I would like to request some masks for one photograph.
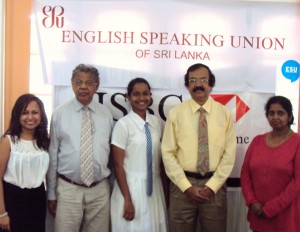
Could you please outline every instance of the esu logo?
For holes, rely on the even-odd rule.
[[[64,25],[64,18],[63,16],[64,12],[64,8],[61,6],[57,6],[53,7],[49,6],[44,6],[42,10],[43,14],[44,15],[46,16],[42,21],[43,26],[47,28],[51,28],[51,27],[55,26],[58,28],[62,28]]]
[[[291,80],[289,81],[294,82],[298,80],[300,76],[300,70],[299,72],[300,66],[300,64],[295,60],[289,60],[285,62],[284,63],[281,68],[282,73],[285,78]]]

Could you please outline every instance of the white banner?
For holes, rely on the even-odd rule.
[[[92,63],[101,70],[101,86],[106,87],[124,87],[134,76],[142,76],[149,79],[152,88],[183,88],[182,75],[190,64],[202,62],[211,67],[217,77],[217,84],[214,91],[265,92],[273,93],[275,89],[275,82],[276,66],[288,59],[299,59],[300,38],[297,25],[299,21],[296,4],[253,3],[237,2],[233,3],[223,2],[206,3],[199,1],[94,1],[50,0],[35,0],[35,12],[45,77],[55,85],[69,85],[69,73],[79,63]]]
[[[129,106],[124,97],[128,82],[138,76],[146,78],[152,87],[153,103],[148,110],[164,119],[171,107],[190,97],[184,85],[184,75],[188,67],[195,63],[203,63],[209,66],[216,77],[216,84],[211,95],[231,110],[235,121],[238,147],[236,164],[231,177],[239,177],[244,154],[254,136],[269,130],[264,111],[264,105],[269,97],[275,94],[277,79],[289,82],[296,82],[298,78],[283,76],[279,71],[285,62],[288,71],[293,69],[288,66],[298,62],[286,62],[288,60],[299,61],[300,35],[297,31],[300,21],[296,3],[219,2],[184,1],[102,1],[58,0],[35,0],[34,4],[37,36],[44,80],[55,85],[55,107],[73,97],[70,82],[72,70],[80,63],[92,64],[100,70],[100,87],[95,98],[110,108],[116,121],[128,112]]]

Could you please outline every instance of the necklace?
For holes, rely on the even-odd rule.
[[[290,128],[289,131],[283,136],[278,136],[276,140],[276,137],[272,135],[272,132],[269,133],[267,137],[267,142],[270,146],[274,147],[279,145],[281,144],[288,139],[288,138],[293,132]]]

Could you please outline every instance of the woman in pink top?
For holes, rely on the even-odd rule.
[[[299,134],[293,132],[290,127],[294,120],[292,109],[292,105],[289,99],[281,96],[274,96],[269,99],[265,107],[266,116],[271,127],[272,131],[255,137],[248,148],[242,168],[241,175],[241,181],[242,191],[249,209],[247,218],[250,223],[250,228],[256,232],[300,232],[300,138]]]

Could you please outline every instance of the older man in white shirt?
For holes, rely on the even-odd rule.
[[[98,71],[95,67],[88,65],[80,64],[73,70],[72,79],[72,86],[75,98],[55,110],[52,117],[50,135],[51,133],[51,141],[49,150],[50,158],[50,165],[47,176],[48,205],[49,211],[55,218],[55,232],[100,231],[109,231],[109,209],[110,185],[107,177],[111,174],[107,166],[109,158],[110,148],[109,144],[113,123],[113,119],[109,110],[104,106],[92,99],[99,86],[99,75]],[[84,149],[82,143],[88,140],[87,138],[82,142],[81,136],[82,132],[83,116],[85,109],[90,116],[89,121],[92,123],[88,126],[91,134],[91,140],[92,153],[90,158],[85,158],[87,166],[82,164],[82,150],[88,149],[86,144]],[[83,166],[91,167],[90,181],[86,183],[82,176],[83,170]]]

